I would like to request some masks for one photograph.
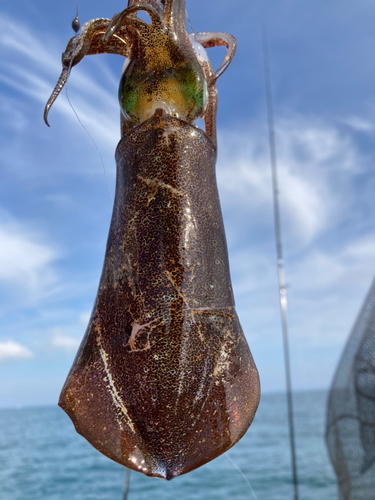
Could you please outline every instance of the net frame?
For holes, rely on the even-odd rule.
[[[329,454],[337,476],[339,491],[339,500],[373,500],[375,496],[375,279],[374,279],[345,347],[336,371],[328,397],[326,421],[326,442]]]

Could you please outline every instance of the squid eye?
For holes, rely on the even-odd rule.
[[[209,58],[206,51],[202,45],[195,40],[194,33],[193,33],[189,35],[189,37],[191,44],[199,62],[203,63],[209,61]]]

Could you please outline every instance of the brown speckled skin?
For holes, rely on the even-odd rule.
[[[100,285],[89,326],[58,402],[72,419],[78,431],[100,451],[121,464],[149,475],[169,479],[192,470],[215,458],[235,444],[251,424],[259,402],[259,377],[235,310],[229,271],[226,243],[215,177],[216,150],[208,136],[199,129],[157,110],[153,117],[133,129],[121,139],[116,154],[118,171],[115,202]]]
[[[63,71],[46,105],[44,117],[47,124],[48,112],[67,80],[71,68],[89,54],[110,53],[125,56],[129,61],[122,78],[119,94],[123,113],[121,126],[123,136],[116,151],[117,169],[116,196],[102,275],[90,323],[60,397],[59,404],[70,416],[77,430],[100,451],[117,462],[148,475],[169,479],[192,470],[220,455],[239,440],[252,422],[258,405],[260,392],[258,374],[234,308],[225,236],[215,178],[217,89],[216,82],[235,54],[236,40],[228,34],[207,32],[195,33],[194,40],[207,47],[225,45],[229,51],[215,74],[208,60],[199,59],[185,28],[185,0],[129,0],[127,9],[110,19],[96,19],[85,24],[80,34],[70,41],[62,57]],[[152,23],[147,24],[136,17],[139,10],[147,10]],[[207,135],[190,123],[203,116]]]

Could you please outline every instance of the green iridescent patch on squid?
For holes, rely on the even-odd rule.
[[[139,105],[139,90],[135,89],[127,91],[122,91],[119,97],[120,105],[126,119],[131,120],[131,115],[136,114],[136,110]]]
[[[181,89],[186,101],[187,102],[191,101],[195,102],[195,108],[198,110],[205,110],[208,96],[208,88],[206,79],[201,80],[195,71],[194,71],[189,68],[183,68],[180,73]]]
[[[121,109],[123,112],[126,119],[131,120],[131,114],[137,114],[137,108],[139,108],[139,102],[140,98],[141,88],[144,78],[140,75],[138,71],[132,71],[137,60],[133,60],[129,65],[127,69],[123,75],[120,81],[119,90],[119,101]]]
[[[132,62],[126,69],[121,79],[119,90],[119,101],[125,119],[134,123],[141,123],[151,117],[157,107],[163,108],[169,114],[191,123],[204,114],[208,97],[207,83],[201,72],[196,69],[195,65],[190,63],[176,68],[159,69],[145,74],[145,69],[142,65],[138,65]]]

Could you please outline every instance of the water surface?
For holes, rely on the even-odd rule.
[[[122,500],[124,476],[124,468],[104,457],[76,433],[68,417],[58,406],[0,410],[0,500]],[[197,470],[168,482],[158,479],[148,478],[139,473],[131,472],[129,500],[228,500],[290,500],[294,499],[291,481],[290,456],[285,395],[280,394],[262,395],[261,404],[253,424],[242,440],[226,454]],[[295,415],[298,467],[300,486],[300,500],[338,500],[337,487],[332,467],[328,459],[324,441],[324,428],[326,393],[315,391],[295,394]],[[251,484],[254,494],[241,474],[232,462],[237,465]]]

